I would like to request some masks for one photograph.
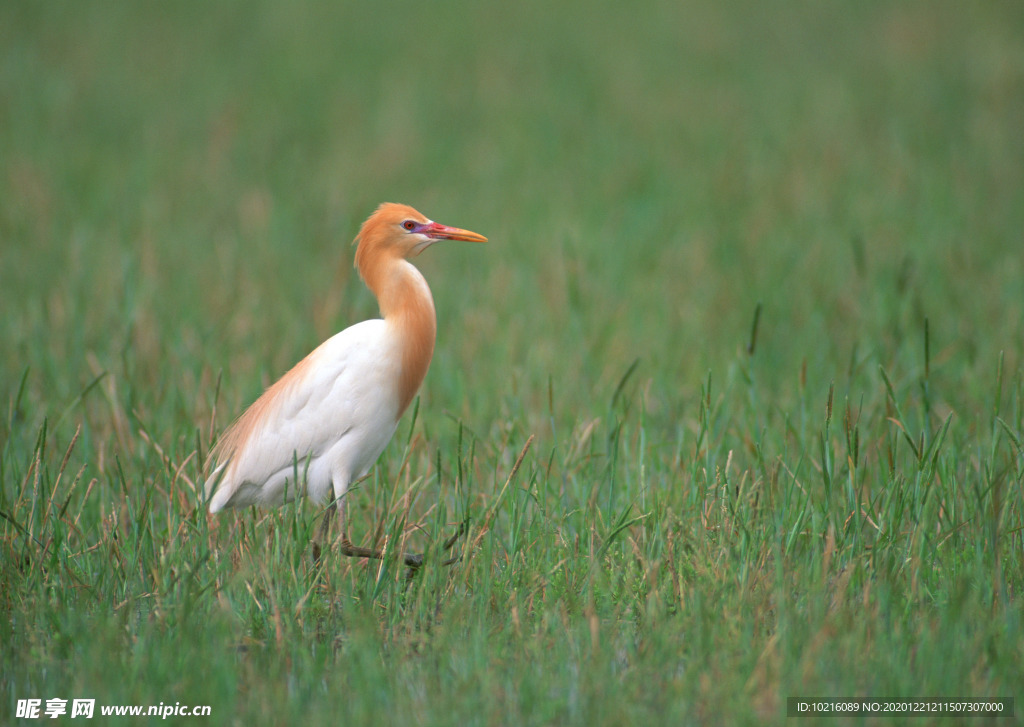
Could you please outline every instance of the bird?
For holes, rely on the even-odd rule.
[[[320,562],[320,541],[328,536],[332,514],[336,509],[340,524],[340,550],[346,556],[383,559],[381,551],[353,545],[348,537],[345,496],[351,484],[367,474],[392,438],[403,415],[418,392],[431,362],[436,340],[436,313],[430,287],[410,260],[441,239],[485,243],[487,238],[475,232],[437,223],[406,204],[383,203],[364,221],[355,239],[354,267],[379,304],[381,317],[356,323],[323,342],[267,389],[221,435],[210,452],[211,470],[204,487],[210,513],[250,506],[277,506],[303,495],[320,505],[328,504],[313,551],[314,563]],[[421,566],[423,556],[407,552],[402,559],[412,569]],[[463,528],[444,543],[450,549]]]

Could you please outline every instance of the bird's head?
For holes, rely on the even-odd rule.
[[[392,203],[384,203],[364,222],[355,241],[358,246],[356,254],[356,266],[360,267],[361,261],[369,257],[383,256],[414,257],[439,240],[460,240],[474,242],[486,242],[487,238],[474,232],[441,224],[431,220],[410,206]]]

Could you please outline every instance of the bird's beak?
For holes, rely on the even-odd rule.
[[[434,240],[448,239],[482,243],[487,242],[487,238],[474,232],[458,228],[448,226],[434,222],[430,222],[419,231]]]

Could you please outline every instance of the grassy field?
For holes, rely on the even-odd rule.
[[[19,699],[93,699],[100,705],[210,705],[212,716],[188,724],[786,724],[787,697],[1017,698],[1016,721],[1024,712],[1024,20],[1019,1],[961,2],[439,3],[29,3],[0,4],[0,724],[14,721]],[[471,523],[460,564],[428,567],[407,583],[400,565],[331,558],[315,569],[308,554],[320,511],[309,503],[207,516],[197,484],[216,435],[277,376],[331,333],[378,312],[352,269],[351,239],[378,202],[408,202],[437,220],[486,233],[490,245],[438,245],[416,261],[432,285],[439,317],[437,352],[417,406],[350,503],[354,542],[432,551],[461,519]]]

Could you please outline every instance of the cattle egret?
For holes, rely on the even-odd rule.
[[[347,533],[345,495],[351,483],[367,473],[391,439],[402,416],[419,389],[431,361],[436,335],[436,311],[427,281],[409,261],[439,240],[487,241],[481,234],[436,223],[409,206],[387,203],[380,206],[363,224],[356,239],[355,268],[378,302],[382,318],[358,323],[329,338],[265,391],[224,433],[210,454],[215,466],[205,485],[211,514],[226,508],[255,505],[276,506],[303,494],[322,505],[333,498],[339,515],[342,553],[347,556],[381,558],[382,552],[352,545]],[[415,568],[423,562],[420,555],[405,554],[404,563]],[[320,540],[328,533],[333,506],[325,513]],[[313,558],[319,561],[319,543],[314,543]]]

